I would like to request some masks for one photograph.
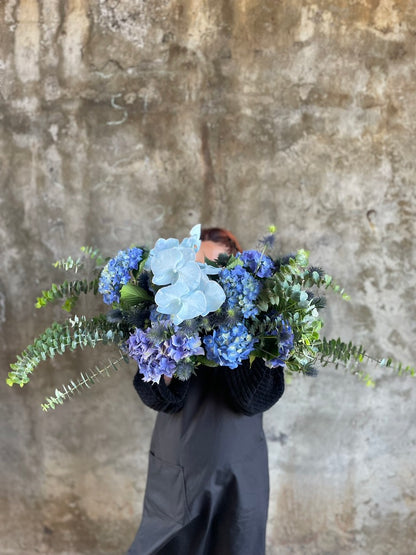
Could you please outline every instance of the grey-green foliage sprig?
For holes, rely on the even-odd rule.
[[[361,345],[357,346],[351,342],[345,343],[338,338],[329,340],[324,337],[316,346],[318,351],[317,361],[324,366],[330,363],[334,365],[337,369],[340,364],[350,369],[351,372],[357,374],[361,380],[371,387],[375,385],[374,381],[370,374],[359,368],[359,364],[368,361],[382,367],[388,367],[393,369],[399,375],[407,374],[413,377],[416,377],[416,372],[415,368],[409,365],[404,365],[389,358],[378,359],[374,358],[367,354]]]
[[[46,412],[50,409],[55,409],[55,406],[63,404],[65,400],[70,399],[76,394],[74,393],[80,394],[84,388],[89,388],[95,383],[100,381],[100,377],[110,377],[112,372],[117,372],[122,362],[128,364],[129,360],[125,354],[121,353],[121,357],[116,360],[109,360],[109,364],[101,368],[97,366],[94,368],[81,373],[79,377],[75,381],[71,380],[67,385],[62,385],[62,389],[55,389],[54,396],[47,397],[42,405],[42,410]]]
[[[57,300],[66,299],[61,308],[69,312],[72,311],[82,292],[86,294],[92,291],[95,296],[98,292],[99,279],[98,275],[103,266],[108,259],[104,258],[101,254],[99,250],[89,246],[82,246],[81,250],[84,256],[75,260],[70,256],[65,259],[60,259],[53,264],[54,267],[68,271],[72,271],[76,274],[81,270],[85,268],[85,263],[88,258],[92,267],[90,269],[95,276],[93,279],[84,279],[66,280],[60,284],[53,283],[49,289],[42,291],[41,296],[37,298],[36,304],[36,308],[41,308]]]
[[[87,319],[84,315],[67,319],[62,323],[55,322],[48,328],[30,345],[18,356],[16,362],[10,365],[13,371],[8,374],[7,385],[17,384],[21,386],[29,382],[29,376],[40,363],[48,358],[52,358],[57,354],[61,355],[67,350],[73,351],[77,348],[94,347],[100,342],[104,344],[109,342],[120,344],[125,338],[125,332],[116,324],[109,323],[103,315]]]

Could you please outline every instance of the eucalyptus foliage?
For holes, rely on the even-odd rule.
[[[61,323],[55,322],[39,336],[18,356],[16,362],[10,365],[12,370],[7,380],[8,385],[18,384],[22,387],[30,380],[29,376],[42,361],[53,358],[57,355],[61,355],[68,350],[73,351],[79,348],[89,347],[94,348],[100,343],[104,344],[111,343],[120,344],[126,337],[126,333],[120,328],[108,322],[104,315],[87,319],[84,315],[75,316]]]
[[[42,410],[46,412],[50,409],[54,409],[58,405],[62,405],[65,400],[70,399],[77,393],[78,395],[85,388],[89,388],[96,383],[100,383],[100,377],[106,376],[110,378],[111,372],[117,372],[119,369],[122,362],[128,363],[128,358],[122,354],[117,360],[109,360],[109,363],[103,367],[96,366],[94,369],[81,372],[80,376],[75,381],[71,380],[67,385],[63,385],[61,389],[55,389],[54,395],[48,396],[42,406]]]
[[[71,280],[66,280],[60,284],[53,283],[49,289],[42,291],[41,296],[37,298],[36,304],[36,308],[42,308],[48,304],[60,299],[66,300],[61,307],[69,313],[73,310],[82,292],[86,294],[92,291],[95,296],[98,292],[99,276],[105,263],[108,259],[103,258],[100,251],[90,246],[83,246],[81,249],[84,255],[83,259],[80,257],[75,260],[70,256],[65,259],[60,259],[53,264],[54,267],[68,271],[78,272],[86,267],[86,258],[90,261],[90,272],[95,276],[93,279]]]

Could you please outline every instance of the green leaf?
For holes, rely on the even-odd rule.
[[[333,280],[332,276],[331,276],[327,274],[324,275],[324,280],[325,284],[327,287],[331,284]]]
[[[219,365],[213,361],[208,359],[205,357],[201,355],[202,356],[198,356],[197,359],[198,364],[201,364],[205,366],[212,367],[216,367]]]
[[[302,267],[307,267],[309,262],[309,256],[310,252],[303,249],[302,249],[300,250],[299,250],[296,256],[296,263],[298,264]]]
[[[131,307],[141,303],[142,302],[146,302],[153,301],[153,297],[146,291],[140,286],[127,283],[121,289],[120,293],[120,297],[122,304],[126,307]]]
[[[232,269],[236,267],[237,265],[242,266],[243,266],[243,261],[240,259],[233,256],[231,256],[227,264],[227,269]]]
[[[262,300],[259,300],[256,305],[259,310],[263,312],[266,312],[268,309],[268,303],[266,301]]]

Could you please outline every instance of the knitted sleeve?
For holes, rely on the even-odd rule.
[[[173,377],[168,387],[162,377],[159,383],[145,382],[142,379],[143,375],[141,374],[139,369],[134,377],[133,384],[142,401],[149,407],[155,410],[170,413],[178,412],[183,408],[186,398],[189,386],[189,381],[183,382]]]
[[[261,359],[255,359],[251,366],[248,360],[244,361],[237,369],[228,369],[225,373],[225,378],[228,390],[229,402],[233,409],[247,415],[253,415],[260,412],[263,412],[273,406],[280,398],[284,391],[284,374],[282,368],[269,369]]]

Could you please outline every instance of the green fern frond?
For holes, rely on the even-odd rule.
[[[115,361],[109,360],[109,364],[102,368],[96,367],[92,371],[91,369],[81,373],[79,378],[75,382],[72,380],[66,385],[62,385],[62,390],[56,389],[54,395],[46,398],[46,402],[41,405],[43,410],[46,412],[50,409],[55,409],[55,406],[63,404],[65,400],[70,399],[76,393],[80,394],[85,387],[89,388],[97,382],[99,383],[101,376],[109,377],[120,369],[119,367],[123,361],[128,364],[129,359],[123,355]]]
[[[42,361],[52,358],[57,354],[62,355],[67,349],[72,351],[78,348],[94,347],[99,343],[105,344],[110,342],[120,344],[125,338],[125,334],[117,325],[108,323],[104,315],[88,319],[84,316],[76,316],[67,320],[62,324],[55,322],[48,328],[30,345],[18,356],[16,362],[10,365],[12,371],[8,375],[7,384],[12,387],[15,383],[22,387],[29,382],[29,376]]]
[[[95,278],[94,280],[89,281],[85,279],[83,280],[65,281],[61,284],[54,284],[47,290],[42,291],[42,295],[36,299],[35,308],[41,308],[59,299],[66,298],[66,302],[61,307],[68,312],[73,309],[81,293],[88,294],[91,290],[95,295],[98,291],[99,278]]]

